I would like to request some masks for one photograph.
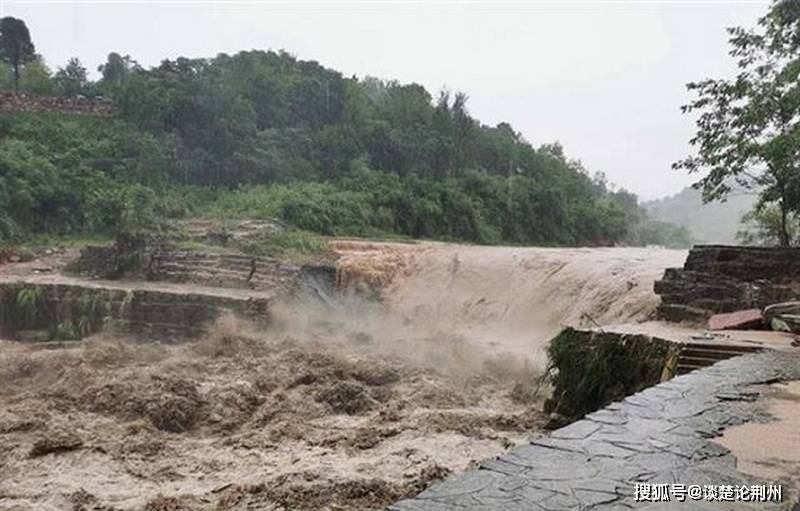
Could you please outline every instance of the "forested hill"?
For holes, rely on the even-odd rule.
[[[686,227],[690,232],[695,240],[700,243],[710,243],[733,244],[737,242],[737,233],[743,230],[742,217],[755,207],[757,200],[757,196],[753,194],[730,195],[725,202],[715,202],[703,204],[701,191],[688,187],[678,193],[669,197],[644,203],[643,206],[652,218],[662,221]]]
[[[558,144],[534,147],[509,125],[485,126],[469,114],[466,95],[442,93],[435,97],[421,86],[371,78],[357,79],[283,52],[249,51],[207,59],[177,59],[146,70],[129,58],[113,53],[101,68],[102,79],[92,83],[76,58],[53,76],[40,58],[28,64],[30,79],[23,68],[20,86],[37,93],[102,97],[115,103],[120,115],[114,120],[39,114],[2,114],[0,125],[0,235],[7,239],[37,232],[113,231],[147,226],[157,219],[192,215],[226,217],[278,217],[298,228],[329,235],[398,235],[472,241],[564,245],[688,243],[687,231],[649,220],[631,193],[610,190],[602,175],[591,176],[577,161],[569,159]]]

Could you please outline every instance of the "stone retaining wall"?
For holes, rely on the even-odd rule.
[[[225,311],[259,322],[269,322],[271,300],[263,297],[238,297],[208,294],[171,292],[142,289],[127,289],[60,284],[13,283],[0,286],[0,333],[13,338],[18,336],[19,332],[35,330],[48,332],[50,338],[79,338],[102,329],[114,329],[163,341],[179,340],[203,334]],[[19,293],[28,293],[27,298]]]
[[[566,328],[550,342],[547,350],[549,362],[548,372],[553,389],[552,397],[545,402],[545,413],[555,412],[566,419],[574,420],[609,403],[673,377],[676,372],[681,345],[651,336]]]
[[[113,103],[103,100],[90,99],[74,97],[46,96],[22,93],[0,93],[0,112],[13,112],[17,113],[40,112],[106,117],[111,117],[117,115],[117,110]]]
[[[800,248],[709,246],[694,246],[682,268],[671,268],[666,270],[662,280],[656,282],[654,289],[662,300],[658,310],[659,318],[671,321],[703,321],[713,314],[751,308],[762,308],[772,303],[800,299]]]

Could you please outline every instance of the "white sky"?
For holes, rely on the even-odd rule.
[[[768,1],[736,2],[732,1],[392,2],[334,2],[194,1],[148,2],[0,0],[0,15],[18,16],[27,22],[38,51],[53,69],[64,65],[69,57],[77,55],[88,69],[95,70],[111,50],[130,55],[146,67],[175,56],[206,57],[248,49],[284,49],[304,60],[315,60],[346,75],[370,76],[424,84],[434,95],[443,87],[469,94],[469,110],[484,123],[509,122],[535,145],[560,140],[570,157],[581,159],[590,171],[604,171],[611,181],[648,199],[675,193],[693,180],[669,166],[688,153],[693,121],[681,115],[678,107],[689,99],[684,86],[688,81],[733,74],[734,66],[727,54],[726,26],[751,25],[767,10]]]

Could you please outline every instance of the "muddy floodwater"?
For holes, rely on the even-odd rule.
[[[30,344],[0,341],[0,509],[7,510],[375,510],[536,435],[545,421],[540,407],[547,391],[540,383],[546,341],[564,325],[621,323],[650,320],[657,302],[651,286],[667,266],[680,266],[685,252],[654,249],[536,249],[423,244],[380,244],[337,242],[340,286],[360,295],[372,295],[380,301],[354,300],[326,310],[305,302],[276,305],[274,326],[261,330],[233,317],[223,317],[208,335],[191,343],[169,346],[100,334],[69,349],[42,349]]]

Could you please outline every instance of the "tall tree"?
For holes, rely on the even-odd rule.
[[[5,17],[0,20],[0,58],[12,66],[14,73],[15,86],[18,87],[20,75],[20,67],[35,58],[35,48],[31,40],[29,31],[23,20],[11,17]]]
[[[55,75],[54,81],[63,96],[75,96],[82,93],[88,83],[88,74],[86,69],[77,58],[69,58],[68,64],[64,68],[60,68]]]
[[[99,66],[97,71],[101,72],[104,82],[114,84],[118,84],[126,79],[132,71],[139,68],[138,63],[128,55],[122,56],[118,53],[112,52],[108,55],[106,63]]]
[[[734,187],[757,190],[760,194],[759,208],[774,203],[780,211],[780,244],[787,247],[790,243],[789,221],[791,213],[800,210],[800,202],[794,194],[800,180],[800,40],[800,0],[781,0],[773,3],[766,15],[759,20],[757,29],[749,30],[739,27],[729,29],[730,55],[736,59],[739,71],[735,79],[710,79],[688,84],[688,89],[697,93],[697,99],[682,108],[685,113],[698,112],[696,136],[689,141],[697,150],[696,154],[674,164],[673,168],[684,169],[691,173],[707,172],[694,186],[703,190],[703,201],[723,200]]]
[[[52,94],[54,87],[51,77],[51,72],[43,59],[40,55],[36,55],[32,60],[25,65],[20,74],[19,89],[27,92],[31,92],[39,94]]]

